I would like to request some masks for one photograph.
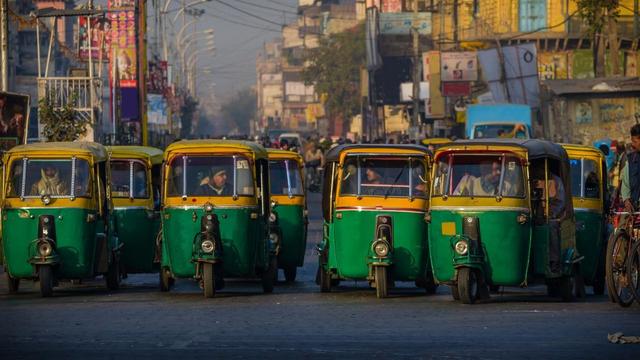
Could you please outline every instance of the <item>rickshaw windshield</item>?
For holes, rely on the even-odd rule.
[[[111,160],[111,184],[112,196],[115,198],[128,198],[149,199],[149,193],[146,168],[143,163],[135,160]]]
[[[485,124],[481,125],[477,125],[474,130],[474,138],[478,139],[489,138],[515,138],[522,139],[527,138],[527,134],[522,125],[518,124]]]
[[[171,160],[168,181],[167,197],[196,196],[254,196],[254,189],[252,163],[248,158],[239,155],[227,156],[185,156],[176,156]]]
[[[478,197],[506,197],[521,198],[525,196],[524,177],[520,159],[514,156],[507,155],[467,154],[451,154],[442,157],[437,161],[433,186],[433,194],[437,196]]]
[[[293,160],[269,160],[270,182],[270,191],[272,195],[285,195],[292,196],[304,194],[303,189],[298,162]]]
[[[595,199],[599,199],[600,195],[600,181],[598,176],[599,172],[597,162],[591,159],[579,158],[574,158],[570,160],[571,168],[572,196],[575,197]]]
[[[38,198],[47,195],[53,198],[91,197],[91,179],[88,161],[75,158],[61,159],[48,159],[24,158],[14,160],[11,167],[7,189],[7,197]]]
[[[344,196],[373,196],[396,197],[427,197],[427,180],[424,159],[413,157],[383,157],[361,156],[356,155],[347,157],[343,165],[340,194]]]

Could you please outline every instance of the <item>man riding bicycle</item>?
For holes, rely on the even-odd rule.
[[[627,160],[621,172],[620,196],[624,203],[625,212],[632,212],[638,204],[638,200],[640,200],[640,124],[636,124],[630,130],[632,151],[627,155]]]

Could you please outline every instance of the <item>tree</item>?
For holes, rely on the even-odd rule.
[[[236,95],[221,107],[222,118],[229,123],[234,125],[235,129],[241,134],[249,134],[251,121],[255,119],[256,113],[256,107],[257,99],[255,91],[247,88],[239,91]]]
[[[594,72],[596,77],[601,77],[605,76],[605,35],[609,38],[611,60],[613,67],[613,73],[617,75],[619,70],[618,47],[616,20],[619,14],[618,8],[619,4],[619,0],[577,0],[578,12],[579,16],[584,20],[587,25],[594,44]]]
[[[87,131],[87,126],[90,126],[90,119],[77,116],[74,106],[77,99],[77,95],[72,95],[67,102],[62,108],[57,108],[51,100],[55,97],[47,95],[39,100],[39,120],[43,126],[43,135],[49,142],[58,141],[74,141],[85,135]]]
[[[317,94],[327,95],[325,104],[327,112],[332,116],[339,115],[346,119],[359,112],[360,106],[360,72],[366,61],[365,38],[364,25],[360,25],[350,30],[331,35],[320,40],[319,47],[309,50],[305,57],[308,66],[303,70],[303,77],[307,85],[313,84]]]

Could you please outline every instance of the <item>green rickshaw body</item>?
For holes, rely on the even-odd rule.
[[[306,210],[304,205],[286,205],[278,203],[273,209],[277,212],[278,220],[278,224],[282,232],[281,246],[278,258],[278,264],[280,268],[289,267],[303,267],[307,241],[307,231]]]
[[[157,241],[158,234],[160,229],[160,212],[159,206],[161,167],[163,159],[163,152],[156,148],[140,146],[113,146],[107,148],[111,159],[111,194],[114,206],[115,225],[117,229],[120,242],[124,245],[122,255],[123,267],[126,273],[149,273],[158,271],[159,267]]]
[[[605,232],[602,214],[594,211],[583,209],[576,209],[576,240],[578,253],[584,257],[580,267],[580,271],[587,284],[592,284],[599,272],[599,267],[604,266],[604,260],[603,256],[606,245],[606,237],[597,235],[606,233]]]

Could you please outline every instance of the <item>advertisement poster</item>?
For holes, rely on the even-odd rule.
[[[430,51],[423,53],[422,57],[423,65],[423,80],[429,83],[429,96],[425,101],[425,116],[428,118],[438,118],[444,116],[444,99],[441,92],[440,69],[440,51]]]
[[[462,81],[460,82],[476,81],[478,77],[477,69],[478,69],[476,53],[474,52],[443,52],[441,55],[441,79],[443,82],[447,82]]]
[[[167,125],[167,103],[163,96],[158,94],[147,94],[148,118],[148,124]]]
[[[576,123],[579,124],[588,124],[592,122],[592,108],[590,103],[588,102],[581,102],[576,104]]]
[[[27,119],[29,118],[30,104],[30,99],[29,95],[4,92],[0,92],[0,149],[5,151],[17,145],[26,144],[27,130]]]
[[[543,80],[568,79],[568,54],[565,52],[543,52],[538,54],[538,65],[539,79]]]
[[[402,0],[384,0],[382,3],[382,12],[387,13],[398,13],[402,12]]]
[[[157,94],[164,94],[168,85],[167,74],[167,62],[165,61],[155,60],[157,61],[149,61],[148,66],[147,89],[148,93]]]
[[[78,54],[81,60],[88,61],[90,55],[94,61],[100,60],[107,61],[109,56],[108,50],[106,45],[109,40],[108,35],[110,32],[110,23],[103,18],[91,18],[91,33],[89,36],[89,22],[87,17],[78,17],[79,41],[79,45]]]
[[[113,12],[109,14],[111,22],[112,34],[110,48],[111,58],[112,64],[115,60],[116,71],[118,75],[119,84],[121,88],[137,87],[136,34],[135,11],[120,11],[118,12]]]
[[[415,27],[418,29],[418,33],[422,35],[430,35],[432,31],[431,13],[424,13],[424,12],[416,14],[410,13],[383,13],[385,12],[379,14],[379,26],[380,34],[387,35],[408,35],[411,33],[411,29]]]
[[[111,10],[129,10],[135,7],[136,0],[108,0],[108,8]]]

